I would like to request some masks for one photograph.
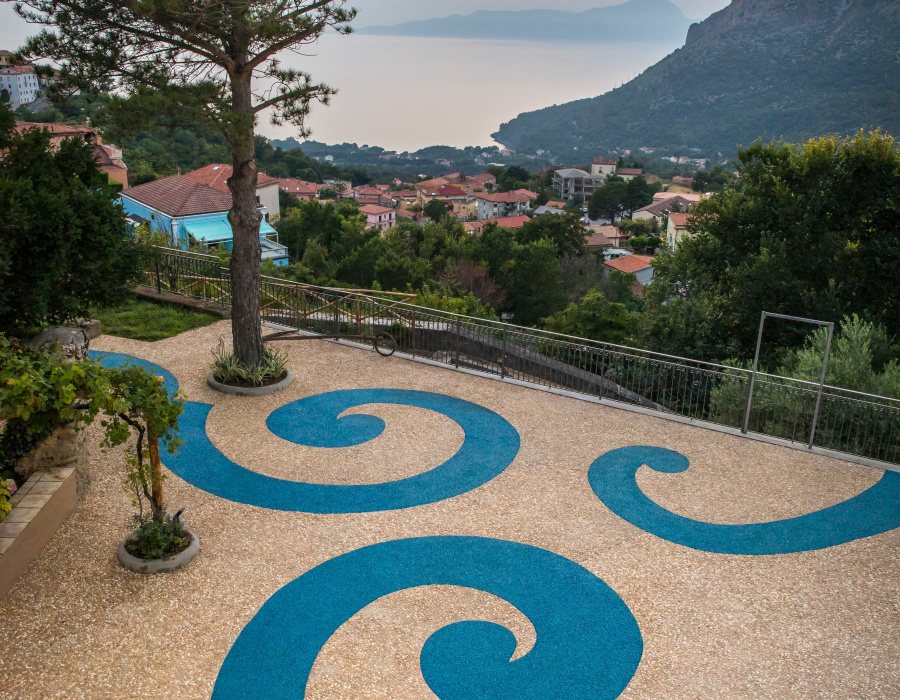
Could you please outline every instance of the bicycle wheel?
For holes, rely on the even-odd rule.
[[[391,334],[384,332],[377,334],[373,342],[374,349],[381,355],[385,357],[392,356],[398,348],[397,344],[394,338]]]

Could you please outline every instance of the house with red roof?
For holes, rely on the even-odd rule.
[[[101,137],[96,128],[81,127],[55,123],[38,123],[17,121],[15,127],[16,133],[23,134],[35,129],[45,130],[49,133],[50,145],[53,150],[58,149],[60,144],[67,139],[76,138],[82,139],[91,145],[93,154],[98,168],[107,174],[110,179],[121,184],[124,188],[128,188],[128,170],[123,160],[123,154],[121,149],[111,144],[103,144]]]
[[[675,196],[653,201],[652,203],[635,211],[631,217],[635,220],[656,220],[660,225],[664,225],[667,218],[670,212],[675,211],[688,212],[693,208],[694,202],[681,196],[677,195]]]
[[[621,168],[617,167],[615,171],[616,176],[621,178],[627,182],[629,182],[639,176],[643,176],[643,172],[642,168]]]
[[[521,228],[532,219],[525,215],[521,216],[506,217],[463,222],[464,227],[466,231],[472,234],[480,235],[486,226],[492,224],[505,228],[514,230]]]
[[[280,178],[278,181],[279,188],[297,199],[301,201],[311,201],[318,199],[318,191],[321,185],[294,178]]]
[[[360,206],[360,213],[367,217],[367,228],[376,228],[383,231],[395,225],[397,213],[395,209],[371,204]]]
[[[598,157],[593,159],[591,169],[591,175],[598,176],[607,177],[614,174],[616,170],[617,160],[604,157]]]
[[[260,172],[257,177],[256,201],[265,220],[269,221],[270,217],[280,215],[279,187],[277,179]],[[187,173],[182,176],[194,182],[205,185],[217,191],[230,194],[227,182],[233,172],[232,166],[225,164],[211,164]]]
[[[652,282],[654,275],[654,271],[653,267],[654,257],[632,254],[623,256],[606,262],[604,264],[607,274],[613,270],[625,273],[631,273],[636,275],[636,281],[632,287],[632,291],[639,296],[643,295],[646,286]]]
[[[476,207],[475,216],[479,220],[521,216],[528,210],[533,199],[530,195],[518,192],[506,192],[504,193],[483,193],[476,195]]]
[[[232,207],[232,195],[226,188],[214,187],[183,175],[174,175],[123,190],[119,197],[127,217],[135,226],[147,225],[151,231],[165,235],[172,246],[187,249],[193,245],[199,245],[206,253],[221,247],[230,251],[233,246],[233,232],[227,215]],[[267,221],[262,220],[260,226],[261,260],[271,260],[280,266],[288,264],[287,248],[278,242],[278,234]]]
[[[380,205],[384,192],[376,187],[368,185],[363,185],[353,189],[352,196],[360,205],[371,204],[376,205]]]

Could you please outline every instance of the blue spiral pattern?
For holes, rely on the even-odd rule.
[[[837,505],[798,517],[778,521],[743,525],[714,524],[695,520],[675,514],[661,507],[642,492],[636,481],[636,471],[643,465],[660,472],[679,473],[689,469],[689,460],[679,453],[668,449],[646,446],[619,448],[603,455],[592,464],[589,471],[589,482],[595,493],[605,505],[617,515],[643,530],[663,539],[698,550],[726,554],[765,555],[804,552],[836,546],[889,531],[900,526],[900,473],[887,471],[879,482],[860,494]]]
[[[123,366],[127,364],[131,364],[146,370],[150,373],[164,378],[164,386],[170,394],[174,394],[179,389],[179,383],[172,373],[158,365],[143,359],[129,355],[120,353],[96,351],[88,351],[89,358],[99,361],[102,366],[109,368],[114,368]]]
[[[363,415],[340,416],[345,410],[368,404],[400,404],[435,411],[457,422],[466,435],[458,452],[438,467],[406,479],[370,485],[336,485],[307,483],[278,479],[249,470],[224,456],[209,439],[206,427],[212,405],[187,401],[179,422],[180,436],[184,443],[177,455],[163,455],[166,466],[180,477],[197,487],[228,500],[276,510],[317,513],[357,513],[409,508],[455,497],[483,485],[503,472],[516,457],[520,444],[519,434],[511,424],[495,412],[474,403],[436,393],[395,389],[365,389],[336,391],[305,398],[277,409],[267,418],[267,425],[274,434],[296,444],[316,447],[337,448],[359,445],[378,437],[385,428],[384,422],[375,416]],[[163,377],[170,392],[178,390],[178,382],[170,372],[148,361],[116,353],[92,353],[103,365],[111,367],[131,362]]]
[[[590,572],[564,557],[532,546],[495,539],[444,536],[407,539],[376,544],[343,555],[319,565],[274,594],[240,634],[222,666],[213,691],[212,700],[283,700],[303,698],[316,656],[335,631],[369,603],[397,591],[424,585],[456,585],[492,593],[513,605],[531,621],[537,631],[535,647],[522,657],[511,662],[517,640],[507,628],[484,621],[464,621],[440,629],[426,641],[420,657],[421,674],[440,700],[547,700],[551,698],[609,700],[618,697],[632,678],[642,657],[643,643],[638,624],[624,602],[607,584]]]

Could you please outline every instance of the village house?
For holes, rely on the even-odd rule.
[[[597,188],[603,184],[606,176],[595,175],[579,169],[570,168],[555,171],[553,179],[553,189],[562,200],[572,200],[579,196],[584,201],[589,198]]]
[[[657,200],[646,206],[635,211],[632,216],[632,220],[655,220],[660,226],[664,226],[669,213],[673,211],[678,211],[687,212],[693,207],[694,202],[681,196],[675,196]]]
[[[688,229],[691,217],[690,213],[673,213],[669,213],[666,234],[666,238],[669,248],[674,251],[683,240],[692,236],[691,232]]]
[[[397,213],[395,209],[376,205],[368,204],[360,207],[359,212],[367,217],[367,228],[376,228],[383,231],[395,225]]]
[[[631,236],[614,225],[608,224],[601,224],[587,226],[588,232],[588,237],[586,246],[590,248],[605,248],[607,243],[611,246],[619,246]]]
[[[636,276],[636,280],[631,289],[637,296],[642,296],[646,288],[652,281],[654,276],[653,257],[633,254],[634,255],[627,255],[610,260],[604,263],[607,274],[613,270],[625,273],[632,273]]]
[[[642,176],[643,172],[642,168],[619,168],[617,167],[615,171],[616,176],[621,178],[627,182],[629,182],[637,177]]]
[[[263,173],[257,173],[256,201],[265,221],[269,221],[270,217],[280,215],[279,185],[278,180]],[[182,176],[194,182],[208,186],[217,191],[231,195],[227,183],[233,172],[232,166],[225,164],[211,164],[187,173]]]
[[[297,199],[301,201],[312,201],[318,199],[318,191],[321,186],[316,183],[309,182],[293,178],[280,178],[278,181],[279,188]]]
[[[523,215],[528,209],[531,199],[526,195],[513,192],[491,194],[487,193],[476,195],[476,218],[480,220],[517,216]]]
[[[558,215],[565,215],[567,214],[566,210],[548,206],[544,205],[536,208],[533,213],[536,218],[545,214]]]
[[[369,204],[380,205],[384,192],[376,187],[368,185],[363,185],[353,189],[352,196],[360,205]]]
[[[475,206],[469,194],[458,187],[451,185],[440,185],[425,187],[417,186],[419,204],[424,208],[430,201],[437,200],[447,204],[453,216],[460,218],[468,218],[475,215]]]
[[[674,197],[680,197],[695,204],[700,202],[705,198],[703,194],[698,193],[671,192],[668,191],[664,192],[660,192],[653,195],[654,202]]]
[[[591,169],[591,174],[595,176],[600,176],[605,178],[616,173],[617,160],[603,157],[593,158]]]
[[[522,228],[527,223],[532,220],[529,216],[524,216],[503,217],[495,219],[484,219],[473,221],[464,222],[463,226],[468,233],[480,235],[486,226],[492,224],[496,226],[513,230]]]
[[[40,93],[40,85],[39,80],[32,65],[1,65],[0,70],[0,90],[5,90],[9,97],[9,108],[13,111],[32,102],[37,99]]]
[[[401,190],[390,192],[389,196],[395,200],[400,206],[410,206],[414,204],[418,201],[419,195],[418,191],[414,189],[409,190]]]
[[[16,122],[15,128],[18,133],[22,134],[35,129],[48,130],[51,148],[57,149],[62,142],[72,138],[79,138],[92,145],[92,151],[98,168],[107,174],[110,179],[121,184],[123,188],[128,188],[128,171],[123,159],[123,154],[121,149],[111,144],[103,144],[101,137],[96,129],[89,127],[79,127],[52,123]]]
[[[135,225],[147,225],[151,231],[165,235],[171,246],[186,250],[193,246],[199,246],[205,253],[220,248],[233,250],[233,232],[227,215],[232,207],[232,197],[230,193],[183,175],[175,175],[133,187],[120,193],[120,200],[128,219]],[[278,233],[263,219],[260,224],[261,260],[271,260],[277,265],[288,265],[287,248],[278,242]]]

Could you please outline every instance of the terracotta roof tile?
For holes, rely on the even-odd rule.
[[[648,268],[652,268],[654,257],[638,255],[626,255],[626,256],[606,262],[605,265],[622,272],[633,273]]]
[[[136,186],[125,191],[121,194],[168,215],[176,217],[229,211],[232,206],[232,198],[230,193],[225,193],[203,184],[195,182],[184,176],[176,175]]]
[[[364,214],[371,215],[375,215],[387,213],[394,212],[395,210],[391,208],[374,205],[364,205],[359,208],[359,211]]]
[[[227,185],[227,180],[232,174],[232,166],[225,164],[211,164],[198,169],[184,174],[183,177],[197,183],[206,185],[221,192],[230,192]],[[257,178],[257,185],[259,186],[268,184],[273,182],[277,182],[276,178],[271,177],[263,173],[258,173]]]
[[[495,223],[500,227],[513,229],[516,228],[521,228],[525,224],[531,221],[530,217],[522,215],[524,216],[505,217],[496,219],[484,220],[483,223]]]
[[[669,214],[669,221],[673,223],[676,228],[682,228],[686,227],[690,220],[692,214],[686,213],[679,213],[675,212]]]

